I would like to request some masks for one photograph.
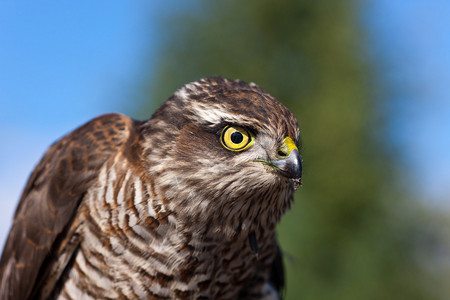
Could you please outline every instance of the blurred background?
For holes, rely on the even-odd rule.
[[[0,245],[4,243],[20,193],[31,171],[49,145],[62,136],[95,116],[110,112],[120,112],[138,119],[147,119],[159,105],[183,84],[206,76],[219,75],[255,82],[291,109],[299,121],[303,137],[304,185],[296,194],[295,204],[278,228],[287,270],[286,299],[448,299],[450,292],[450,154],[450,6],[446,0],[277,1],[260,0],[240,1],[57,1],[21,1],[3,0],[0,4]]]

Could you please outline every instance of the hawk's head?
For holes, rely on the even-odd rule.
[[[295,190],[300,184],[302,168],[298,147],[299,141],[299,129],[296,119],[286,107],[253,83],[249,84],[239,80],[233,81],[220,77],[202,79],[184,86],[168,99],[146,124],[147,137],[145,146],[150,169],[169,204],[185,215],[196,220],[210,222],[217,219],[224,226],[223,231],[230,236],[236,231],[260,225],[275,226],[281,216],[289,207]]]

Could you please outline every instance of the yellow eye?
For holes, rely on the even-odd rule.
[[[224,147],[229,150],[234,151],[242,151],[250,147],[254,143],[254,139],[250,132],[244,128],[237,126],[226,126],[223,130],[221,134],[221,142]]]

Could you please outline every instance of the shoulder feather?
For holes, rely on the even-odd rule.
[[[0,260],[0,299],[27,299],[36,293],[37,281],[43,281],[49,259],[60,241],[65,238],[66,230],[70,225],[84,196],[97,177],[100,169],[107,161],[114,158],[119,153],[123,152],[129,138],[135,131],[136,122],[122,115],[116,114],[110,114],[96,118],[70,133],[52,145],[47,151],[32,173],[25,188],[14,216],[14,220]]]

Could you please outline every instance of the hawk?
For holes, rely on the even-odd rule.
[[[21,197],[0,263],[0,299],[278,299],[284,282],[283,268],[275,231],[276,225],[293,202],[293,193],[301,183],[302,166],[298,148],[299,130],[297,120],[287,108],[255,84],[213,76],[187,84],[171,95],[148,121],[137,121],[120,114],[110,114],[98,117],[65,136],[50,147],[32,173]]]

